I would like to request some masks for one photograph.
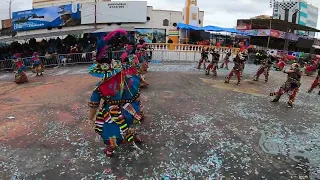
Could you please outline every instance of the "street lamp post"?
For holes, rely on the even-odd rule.
[[[10,21],[12,18],[12,2],[13,4],[14,0],[5,0],[9,5],[9,17]]]

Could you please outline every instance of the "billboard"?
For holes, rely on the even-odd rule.
[[[237,21],[237,25],[236,29],[239,30],[250,30],[251,28],[251,24],[246,23],[240,20]]]
[[[155,43],[165,43],[166,41],[166,30],[164,29],[154,29],[142,28],[140,29],[135,29],[135,39],[138,40],[142,38],[147,43],[152,43],[153,40],[157,42]]]
[[[97,2],[96,21],[98,23],[145,23],[147,20],[147,1],[112,1],[108,2]],[[83,3],[81,10],[81,24],[93,24],[95,21],[95,8],[94,3]]]
[[[75,26],[81,24],[81,20],[80,5],[78,4],[67,4],[69,5],[54,6],[23,11],[15,12],[12,13],[12,25],[14,31],[22,31],[38,29],[42,29],[51,27],[68,26]]]
[[[263,37],[270,36],[270,30],[268,29],[256,29],[254,30],[246,30],[242,31],[250,35],[254,36],[258,36]]]

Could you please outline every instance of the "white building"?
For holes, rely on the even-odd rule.
[[[95,2],[95,0],[34,0],[32,2],[32,7],[35,8],[39,8],[52,6],[56,6],[68,4],[75,3],[82,3]],[[98,2],[105,1],[103,2],[112,1],[110,0],[96,0]]]
[[[120,27],[126,29],[152,29],[165,30],[167,37],[169,30],[176,29],[177,23],[185,23],[183,11],[161,10],[155,10],[152,6],[148,6],[146,1],[122,1],[101,2],[107,0],[97,0],[97,8],[95,13],[95,7],[94,0],[79,0],[72,2],[81,2],[81,25],[77,26],[69,27],[47,29],[42,29],[23,31],[18,31],[15,39],[29,39],[33,37],[39,37],[56,36],[60,34],[65,34],[88,33],[93,31],[97,28],[109,29],[112,30]],[[34,8],[57,6],[65,4],[70,4],[71,0],[34,0],[33,3]],[[199,27],[203,27],[204,11],[199,11],[198,13],[197,22],[192,22],[193,24],[198,23]],[[12,37],[0,37],[0,40],[12,39]]]

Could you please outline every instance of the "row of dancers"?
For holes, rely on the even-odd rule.
[[[273,64],[275,69],[282,71],[287,75],[287,79],[285,83],[275,92],[270,93],[270,96],[274,96],[273,102],[278,102],[283,94],[285,93],[289,95],[288,107],[292,107],[297,94],[301,85],[301,81],[302,73],[299,63],[293,63],[288,69],[284,69],[285,63],[284,57],[277,58],[271,55],[268,55],[261,59],[261,64],[259,68],[255,74],[253,81],[258,81],[260,76],[263,74],[265,77],[265,83],[269,82],[269,73]],[[214,77],[217,76],[217,69],[219,69],[219,65],[220,55],[218,49],[206,49],[204,48],[201,53],[201,59],[199,60],[198,69],[201,69],[201,64],[204,67],[206,75],[209,75],[211,70]],[[229,83],[232,77],[235,75],[237,76],[237,85],[240,85],[242,76],[248,56],[248,49],[244,49],[239,51],[233,59],[234,65],[229,74],[225,78],[225,83]],[[316,87],[320,87],[320,61],[317,61],[316,68],[318,72],[316,77],[308,91],[310,94]],[[225,64],[227,70],[229,61],[231,56],[231,52],[227,52],[227,53],[220,67],[221,69]],[[212,59],[209,65],[207,67],[205,62],[208,62],[208,56],[209,52],[212,56]],[[278,63],[274,64],[274,59],[278,59]],[[320,89],[318,94],[320,95]]]
[[[20,52],[13,55],[15,56],[14,57],[13,61],[14,63],[14,82],[18,84],[20,84],[28,82],[28,78],[25,72],[26,71],[26,67],[22,60]],[[34,52],[32,58],[32,70],[35,74],[36,72],[36,76],[42,76],[44,71],[44,67],[41,61],[37,52]]]

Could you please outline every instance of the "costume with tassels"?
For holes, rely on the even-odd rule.
[[[283,94],[286,93],[289,95],[288,107],[292,107],[296,96],[299,90],[300,84],[301,86],[300,79],[301,81],[302,72],[299,68],[299,66],[297,63],[293,63],[290,69],[284,71],[287,75],[287,80],[276,92],[272,93],[270,93],[270,96],[275,96],[275,98],[271,101],[274,102],[278,102]]]
[[[207,65],[206,71],[206,75],[209,75],[211,69],[212,69],[213,75],[213,76],[217,76],[218,63],[220,58],[220,54],[219,54],[218,50],[214,49],[213,48],[210,52],[212,56],[212,60],[208,66]]]
[[[32,57],[33,63],[33,64],[32,68],[34,72],[35,72],[37,76],[39,75],[43,75],[44,70],[43,69],[43,64],[42,64],[38,54],[37,52],[34,52]]]
[[[145,48],[146,48],[146,45],[144,44],[142,45],[138,45],[137,48],[136,56],[138,57],[139,62],[141,66],[141,70],[144,75],[147,71],[148,67],[148,59]]]
[[[148,61],[145,50],[144,49],[145,46],[143,45],[138,45],[137,47],[135,56],[132,56],[129,58],[133,59],[133,63],[134,62],[136,67],[139,72],[141,79],[141,85],[142,87],[146,87],[148,84],[145,80],[145,73],[147,72],[148,66]]]
[[[269,72],[272,65],[273,64],[271,56],[268,56],[268,57],[264,59],[260,59],[261,65],[256,73],[255,78],[254,76],[254,81],[258,81],[260,76],[260,75],[264,74],[265,78],[265,83],[267,83],[269,79],[268,80],[269,76]]]
[[[245,61],[245,57],[243,57],[242,53],[238,53],[236,57],[235,57],[233,61],[234,61],[234,66],[230,73],[229,74],[225,79],[225,83],[229,83],[231,78],[236,74],[238,82],[237,81],[237,85],[240,85],[241,80],[241,76],[243,68],[243,65]]]
[[[239,51],[242,53],[242,57],[244,58],[242,65],[241,76],[242,77],[245,67],[245,64],[248,58],[248,50],[246,49],[242,50],[244,51]]]
[[[286,58],[284,57],[279,56],[278,58],[278,62],[274,65],[275,70],[278,71],[282,71],[284,68],[286,63],[285,62]]]
[[[201,52],[201,59],[199,61],[198,65],[198,69],[201,69],[201,65],[203,65],[204,69],[206,69],[206,62],[208,62],[209,48],[210,47],[206,48],[204,46]]]
[[[220,64],[220,68],[224,68],[224,65],[227,70],[230,68],[228,68],[229,60],[231,56],[232,53],[231,52],[227,52],[226,56],[225,56],[221,65]]]
[[[13,60],[15,64],[14,81],[14,82],[18,84],[26,82],[28,82],[28,79],[24,71],[25,71],[26,68],[22,61],[20,53],[16,53],[14,56],[14,60]]]
[[[97,61],[107,63],[107,65],[102,65],[100,64],[91,66],[88,72],[97,77],[103,78],[103,80],[96,85],[90,99],[89,106],[91,109],[89,115],[89,119],[92,121],[100,105],[100,101],[103,100],[103,103],[95,119],[95,131],[100,135],[107,146],[104,152],[109,157],[113,156],[114,151],[119,145],[128,143],[136,147],[137,147],[135,143],[143,142],[137,135],[133,125],[140,122],[143,117],[141,105],[139,100],[140,92],[140,78],[136,69],[128,62],[128,58],[125,58],[119,66],[111,68],[111,59],[100,53],[106,54],[107,50],[102,49],[98,49]],[[114,36],[112,35],[104,37],[105,45],[109,45],[108,40]],[[117,30],[111,33],[117,33],[126,34],[125,30]]]

